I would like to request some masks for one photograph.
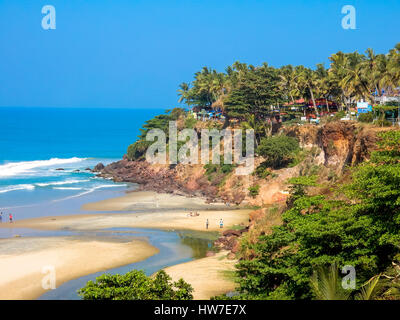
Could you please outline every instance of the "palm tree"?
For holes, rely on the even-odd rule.
[[[295,102],[295,98],[297,91],[296,79],[297,77],[295,70],[292,65],[286,65],[288,66],[283,66],[280,70],[280,80],[279,84],[283,89],[286,93],[287,96],[290,97],[292,103],[294,104]]]
[[[373,300],[376,298],[378,291],[380,287],[380,279],[381,275],[380,274],[378,275],[373,277],[369,280],[361,287],[360,292],[355,295],[355,300]]]
[[[340,283],[338,275],[338,267],[336,263],[334,263],[328,268],[324,268],[320,267],[316,269],[311,278],[310,282],[312,290],[317,300],[347,300],[350,296],[350,292],[343,289]]]
[[[317,300],[347,300],[351,299],[351,291],[343,289],[342,285],[341,285],[338,273],[338,267],[336,263],[334,263],[328,268],[319,267],[314,272],[310,280],[311,288]],[[361,287],[359,291],[354,297],[355,300],[373,300],[377,298],[379,292],[382,287],[381,274],[380,274],[373,277],[364,284]],[[393,288],[392,284],[390,287]]]
[[[330,56],[329,59],[331,61],[330,66],[329,73],[334,86],[341,91],[340,98],[341,96],[341,104],[348,106],[348,104],[351,99],[346,93],[346,92],[341,85],[342,81],[346,76],[347,72],[346,73],[347,57],[343,52],[339,51],[339,52]]]
[[[325,99],[327,112],[329,112],[329,102],[328,100],[332,93],[333,89],[331,79],[329,76],[328,70],[325,68],[323,64],[317,64],[317,68],[316,68],[315,72],[317,79],[317,87],[318,93],[320,97]]]
[[[400,86],[400,43],[398,43],[395,47],[394,49],[390,50],[390,51],[387,57],[387,73],[385,76],[385,81],[386,85],[392,89],[397,87]]]
[[[376,55],[372,49],[368,48],[366,51],[366,60],[363,61],[362,64],[364,75],[368,82],[368,87],[371,92],[375,91],[378,96],[381,96],[381,87],[382,79],[386,71],[386,57],[383,55]]]
[[[309,94],[313,104],[313,107],[317,116],[319,115],[319,113],[316,104],[314,92],[315,93],[317,89],[317,77],[314,71],[310,69],[303,66],[298,66],[300,67],[296,67],[298,75],[297,82],[298,86],[299,86],[306,90]],[[305,96],[307,96],[306,93]]]
[[[184,82],[179,85],[180,90],[179,88],[178,91],[178,96],[180,96],[179,100],[178,101],[179,103],[184,102],[186,102],[187,104],[188,100],[189,84]]]

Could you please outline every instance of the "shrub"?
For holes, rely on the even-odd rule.
[[[257,149],[257,153],[266,159],[265,163],[266,165],[275,169],[278,169],[286,166],[294,159],[296,152],[300,150],[298,141],[294,138],[284,135],[276,135],[278,136],[267,137],[262,139]]]
[[[250,196],[254,198],[259,194],[260,185],[259,187],[259,185],[255,185],[253,186],[252,186],[248,188]]]
[[[374,119],[373,114],[372,112],[367,112],[369,113],[363,113],[358,116],[358,120],[359,122],[368,123],[372,123]]]
[[[268,168],[266,163],[264,162],[258,166],[254,172],[254,173],[258,178],[265,179],[272,174],[270,170]]]
[[[243,251],[249,248],[254,250],[253,259],[242,259],[237,266],[240,298],[285,299],[309,299],[314,297],[309,282],[313,270],[336,263],[340,266],[351,265],[357,269],[357,288],[374,275],[386,270],[400,251],[399,245],[400,237],[400,131],[390,131],[379,134],[378,150],[374,151],[369,162],[362,163],[354,170],[351,183],[342,188],[349,201],[328,200],[323,196],[308,196],[303,188],[315,184],[314,177],[293,178],[289,181],[293,186],[291,194],[294,198],[291,208],[282,215],[283,224],[274,228],[272,233],[260,236],[256,246],[243,247]]]
[[[85,300],[189,300],[193,299],[193,289],[191,285],[187,283],[182,279],[176,282],[171,282],[171,278],[163,270],[158,272],[154,278],[146,276],[143,271],[134,270],[122,275],[115,275],[105,274],[97,278],[95,282],[89,281],[84,288],[78,290],[78,294]]]
[[[185,120],[185,128],[190,128],[190,129],[194,128],[195,124],[196,126],[197,120],[191,115],[189,115]]]
[[[336,113],[334,114],[336,115],[327,118],[327,122],[338,121],[342,118],[346,116],[346,112],[344,111],[340,111]]]
[[[153,142],[146,141],[147,132],[153,129],[159,129],[163,131],[168,139],[169,129],[169,121],[175,121],[185,114],[185,111],[181,108],[175,108],[171,110],[167,110],[165,114],[158,115],[151,119],[146,121],[142,128],[140,129],[141,133],[139,136],[137,141],[129,146],[127,152],[127,156],[129,160],[139,160],[143,158],[147,149]]]
[[[378,119],[373,122],[374,125],[382,127],[387,127],[392,126],[392,122],[389,121],[384,119]]]

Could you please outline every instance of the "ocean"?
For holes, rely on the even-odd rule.
[[[134,185],[124,183],[117,183],[99,178],[85,168],[92,168],[99,162],[106,164],[119,160],[126,152],[128,146],[135,141],[144,122],[158,114],[163,113],[164,109],[140,109],[52,108],[0,107],[0,210],[3,214],[3,223],[11,212],[15,219],[82,213],[80,207],[84,203],[121,195]]]

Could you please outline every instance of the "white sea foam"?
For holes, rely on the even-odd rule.
[[[14,191],[25,190],[34,190],[35,188],[35,186],[31,184],[21,184],[19,185],[8,186],[6,187],[0,188],[0,194]]]
[[[80,162],[86,160],[86,158],[82,158],[72,157],[74,158],[64,159],[54,158],[47,160],[28,161],[22,162],[16,162],[0,165],[0,177],[9,177],[23,174],[27,174],[32,173],[33,169],[43,167],[47,167],[66,164]]]
[[[59,190],[83,190],[83,188],[71,187],[55,187],[52,189]]]
[[[61,199],[53,200],[53,202],[63,201],[66,200],[83,196],[91,193],[99,189],[117,187],[121,187],[128,186],[125,184],[117,184],[115,185],[102,185],[91,188],[81,193],[63,198]]]
[[[86,179],[88,180],[69,180],[53,182],[43,183],[37,183],[34,185],[41,187],[53,186],[64,185],[74,184],[78,183],[89,182],[90,180]]]

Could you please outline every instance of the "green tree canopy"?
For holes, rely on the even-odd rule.
[[[115,275],[105,274],[97,278],[95,282],[89,281],[86,286],[78,291],[79,295],[86,300],[189,300],[193,299],[193,288],[182,279],[176,282],[172,282],[170,277],[163,270],[158,272],[154,278],[146,276],[143,271],[134,270],[122,275]]]
[[[293,159],[295,154],[300,148],[297,139],[284,135],[277,135],[270,137],[266,137],[262,139],[256,151],[261,156],[265,158],[266,165],[271,167],[275,169],[281,168],[289,164]]]

